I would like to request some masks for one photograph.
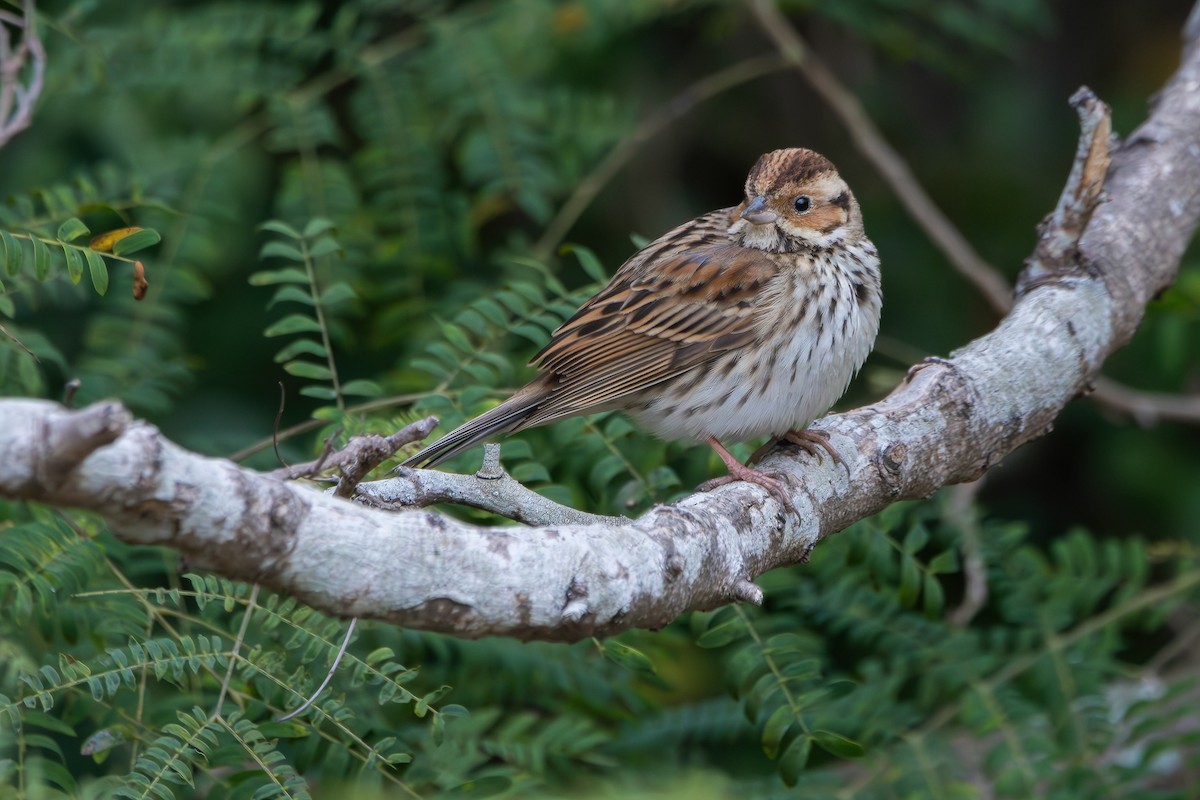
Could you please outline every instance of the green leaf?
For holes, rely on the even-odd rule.
[[[734,641],[741,638],[746,632],[746,627],[741,617],[733,617],[727,621],[719,624],[709,629],[696,640],[696,645],[703,648],[717,648],[725,646]]]
[[[538,347],[542,347],[546,342],[546,331],[542,330],[538,326],[527,323],[523,323],[515,326],[512,330],[517,336],[521,336],[527,339]]]
[[[312,307],[314,304],[311,296],[306,288],[302,288],[296,285],[289,284],[280,287],[274,292],[269,302],[267,307],[270,308],[281,302],[296,302]]]
[[[161,238],[158,232],[152,229],[143,229],[118,240],[113,244],[112,251],[115,255],[127,255],[144,249],[160,242]]]
[[[335,223],[327,218],[316,217],[311,219],[305,226],[303,233],[303,238],[311,240],[329,231],[337,229]]]
[[[769,717],[764,727],[761,739],[764,752],[768,758],[773,759],[778,757],[783,740],[788,731],[796,722],[796,717],[786,703],[780,705]]]
[[[82,255],[78,249],[65,244],[61,246],[66,260],[67,268],[70,279],[73,283],[78,284],[82,278],[84,262]]]
[[[298,248],[285,242],[274,240],[266,243],[260,250],[259,256],[260,260],[273,257],[282,258],[301,263],[305,262],[305,257]]]
[[[339,281],[330,286],[321,293],[320,298],[321,305],[329,306],[345,300],[357,299],[358,295],[350,285],[343,281]]]
[[[77,734],[72,726],[57,717],[38,711],[28,711],[23,716],[24,723],[67,736],[73,737]]]
[[[459,328],[451,324],[442,324],[440,327],[443,337],[453,346],[464,352],[470,352],[474,349],[465,333]]]
[[[380,385],[372,381],[359,379],[350,381],[342,385],[342,394],[346,396],[373,397],[377,397],[383,395],[383,390]]]
[[[294,239],[299,239],[303,238],[300,232],[283,222],[276,220],[269,220],[258,225],[258,230],[274,232]]]
[[[311,258],[316,258],[335,253],[344,255],[344,250],[334,239],[327,237],[323,237],[317,241],[308,248],[308,253]]]
[[[923,548],[929,539],[929,533],[925,526],[918,522],[911,527],[905,537],[903,544],[903,551],[908,555],[914,554]]]
[[[590,485],[598,492],[602,492],[615,477],[626,469],[626,462],[616,455],[609,454],[599,459],[589,472],[588,480]]]
[[[22,261],[22,254],[20,246],[16,239],[6,231],[0,230],[0,243],[4,250],[4,261],[6,273],[11,276],[15,276],[20,269]]]
[[[831,731],[818,729],[812,732],[812,736],[818,746],[835,756],[843,758],[860,758],[866,753],[862,745],[855,741]]]
[[[481,798],[493,796],[509,790],[513,782],[511,778],[499,775],[490,775],[465,782],[438,795],[443,798]]]
[[[524,461],[511,468],[510,473],[511,477],[523,484],[547,482],[553,480],[545,466],[534,461]]]
[[[317,341],[304,338],[299,338],[291,342],[279,351],[274,358],[276,363],[282,363],[291,360],[297,356],[303,354],[312,355],[323,359],[328,357],[328,353],[325,347]]]
[[[309,281],[306,272],[297,268],[291,267],[278,270],[266,270],[253,273],[249,278],[249,284],[256,286],[261,286],[282,283],[294,283],[307,285]]]
[[[35,277],[40,281],[45,279],[50,271],[50,252],[46,244],[36,237],[31,240],[34,258]]]
[[[364,661],[368,664],[374,666],[382,662],[395,658],[395,652],[391,647],[384,646],[375,649],[365,657]]]
[[[260,722],[257,726],[260,733],[267,738],[285,738],[290,739],[303,738],[312,734],[313,730],[311,726],[302,722],[290,721],[286,722]]]
[[[601,283],[607,282],[608,278],[607,272],[594,253],[589,249],[579,245],[569,244],[561,248],[561,252],[575,255],[581,267],[588,276],[594,281]]]
[[[934,557],[927,565],[927,570],[931,573],[940,574],[957,572],[959,568],[958,555],[957,550],[947,550]]]
[[[295,360],[285,364],[283,369],[293,376],[317,380],[326,381],[332,379],[332,373],[327,366],[304,361]]]
[[[332,388],[325,386],[306,386],[301,388],[299,393],[304,396],[312,397],[318,399],[331,401],[337,399],[337,394]]]
[[[779,761],[780,776],[786,786],[791,787],[795,786],[798,781],[801,772],[805,769],[811,750],[812,739],[807,735],[797,737],[788,745]]]
[[[90,234],[90,230],[82,221],[75,217],[71,217],[60,224],[56,236],[59,241],[68,242]]]
[[[315,319],[301,314],[290,314],[266,329],[263,334],[268,337],[308,332],[320,332],[321,328]]]
[[[944,591],[940,582],[933,573],[926,573],[923,582],[923,607],[926,617],[933,619],[940,617],[944,608]]]
[[[602,646],[603,655],[611,661],[632,672],[647,674],[656,674],[656,670],[650,659],[642,652],[621,642],[606,639]]]
[[[102,296],[106,294],[109,283],[109,277],[107,265],[102,257],[97,253],[91,249],[83,250],[87,262],[91,279],[94,286],[98,294]]]
[[[904,608],[910,608],[914,605],[920,589],[921,575],[916,561],[911,555],[901,555],[901,570],[899,592],[899,603]]]

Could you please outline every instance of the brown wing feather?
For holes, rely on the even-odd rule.
[[[456,429],[405,461],[404,466],[434,465],[490,437],[620,405],[621,399],[681,374],[725,352],[742,346],[755,339],[762,299],[771,295],[762,288],[778,275],[778,268],[766,253],[733,244],[726,232],[734,209],[722,209],[676,228],[634,255],[618,271],[608,285],[556,331],[550,343],[531,361],[543,373],[506,402]]]
[[[552,340],[530,363],[557,379],[550,394],[520,427],[530,427],[601,408],[680,374],[755,339],[763,287],[779,274],[776,264],[766,253],[732,244],[721,225],[727,223],[729,211],[716,212],[667,234],[636,255],[617,272],[611,283],[557,330]]]

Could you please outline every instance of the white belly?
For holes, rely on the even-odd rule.
[[[880,300],[877,272],[866,299],[860,301],[853,285],[857,277],[834,269],[817,283],[825,294],[816,297],[800,283],[772,320],[765,320],[759,343],[726,354],[644,394],[628,411],[640,425],[667,440],[701,441],[711,436],[723,442],[736,442],[803,429],[838,400],[869,354],[879,328]]]

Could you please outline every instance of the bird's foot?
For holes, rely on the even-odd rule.
[[[753,483],[766,489],[771,495],[775,499],[789,511],[796,514],[796,510],[790,498],[786,487],[782,481],[767,473],[747,467],[739,464],[737,470],[728,475],[715,478],[706,481],[699,485],[698,490],[707,492],[724,485],[740,481]]]
[[[779,441],[783,441],[801,448],[810,455],[816,458],[819,462],[823,461],[823,452],[829,454],[834,461],[849,472],[849,467],[838,451],[830,444],[828,432],[805,429],[789,431],[782,436]],[[756,451],[755,456],[760,455]]]
[[[781,480],[768,474],[744,465],[735,458],[714,438],[709,437],[708,442],[721,458],[729,471],[729,475],[707,480],[698,487],[700,491],[708,491],[736,481],[743,481],[753,483],[765,489],[790,512],[797,513],[788,494],[787,488]]]

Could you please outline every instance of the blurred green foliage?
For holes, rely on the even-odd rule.
[[[264,467],[283,381],[282,454],[294,463],[361,431],[389,431],[432,412],[449,427],[495,403],[530,375],[523,362],[644,238],[737,198],[746,170],[763,150],[801,144],[829,154],[855,188],[886,269],[883,336],[846,405],[882,396],[922,356],[945,352],[992,327],[996,319],[906,217],[835,120],[795,74],[762,66],[771,47],[741,4],[692,0],[189,2],[137,4],[44,0],[39,25],[51,59],[34,127],[0,149],[0,393],[56,398],[77,378],[76,404],[116,396],[187,447]],[[972,497],[952,488],[926,502],[901,504],[826,541],[807,564],[764,575],[765,606],[691,614],[661,631],[567,645],[455,639],[362,622],[330,687],[296,721],[274,721],[316,690],[348,628],[289,599],[187,570],[172,552],[123,546],[93,516],[0,503],[0,777],[18,797],[246,797],[637,796],[910,798],[1191,796],[1198,772],[1194,669],[1200,469],[1195,429],[1165,425],[1146,431],[1085,401],[1068,408],[1053,434],[1011,456]],[[1127,134],[1173,66],[1187,2],[793,0],[781,6],[854,92],[979,250],[1013,278],[1064,178],[1076,133],[1064,99],[1083,81],[1113,104],[1117,130]],[[684,494],[721,467],[705,450],[655,442],[615,414],[564,422],[505,442],[505,465],[540,492],[591,510],[632,514]],[[1170,393],[1196,390],[1200,282],[1193,258],[1107,373],[1133,386]],[[130,262],[85,245],[82,236],[136,225],[150,294],[134,302]],[[740,83],[713,95],[693,90],[707,75],[749,64]],[[628,161],[610,175],[603,159],[629,141]],[[577,191],[592,198],[577,221],[564,215]],[[650,136],[645,121],[665,109],[680,112]],[[477,451],[447,465],[471,470]]]

